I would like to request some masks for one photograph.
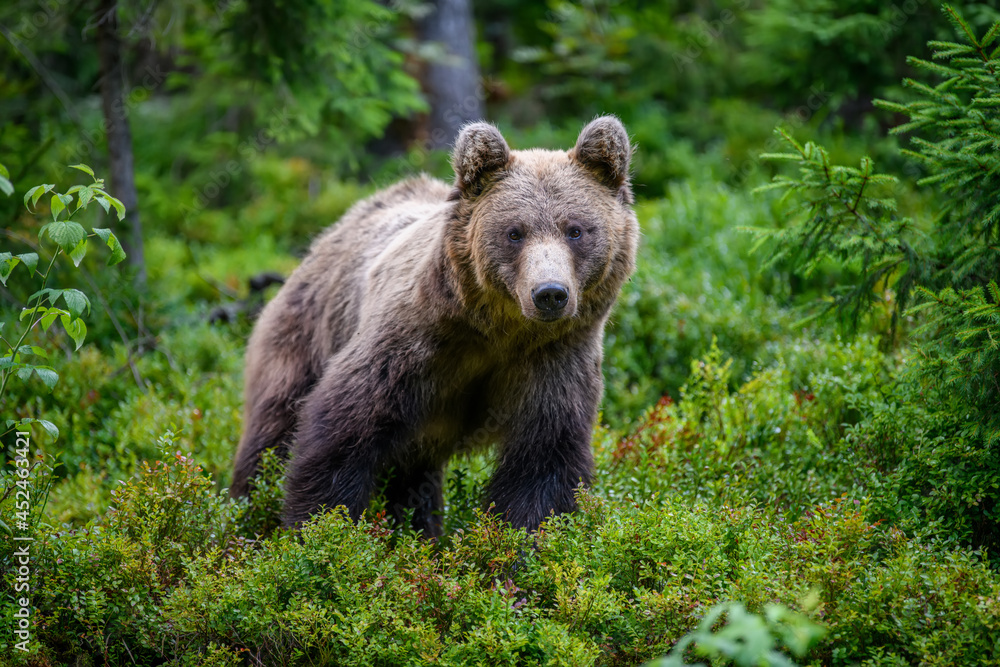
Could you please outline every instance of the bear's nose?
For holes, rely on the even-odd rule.
[[[564,309],[568,301],[568,292],[566,287],[557,283],[547,283],[538,287],[532,291],[532,299],[536,307],[541,311],[547,314],[555,314]]]

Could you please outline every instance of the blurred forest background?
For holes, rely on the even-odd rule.
[[[621,590],[608,617],[566,620],[569,664],[612,664],[633,664],[666,652],[714,600],[783,601],[834,627],[815,664],[913,664],[948,647],[958,658],[1000,651],[986,630],[1000,628],[1000,402],[997,299],[997,198],[995,162],[976,161],[993,185],[955,189],[919,180],[945,173],[913,155],[921,146],[889,130],[913,118],[904,107],[922,94],[906,78],[936,86],[947,72],[922,69],[906,56],[930,60],[933,40],[957,41],[963,32],[935,0],[696,0],[480,1],[12,0],[0,6],[0,156],[13,192],[0,198],[4,252],[38,252],[37,235],[51,209],[46,196],[29,212],[22,201],[32,186],[53,182],[59,192],[90,179],[69,165],[88,164],[128,211],[123,221],[92,206],[75,219],[115,231],[129,257],[116,268],[105,267],[106,252],[55,264],[48,283],[88,293],[87,342],[79,350],[59,327],[30,333],[27,343],[55,346],[46,363],[60,375],[53,389],[42,374],[0,390],[4,418],[45,417],[60,435],[35,427],[33,444],[47,456],[46,514],[35,521],[56,535],[52,553],[68,558],[59,530],[99,525],[146,546],[179,543],[174,569],[150,579],[158,615],[187,613],[170,593],[187,574],[180,562],[226,546],[231,535],[270,535],[274,516],[236,508],[221,530],[219,504],[189,520],[205,524],[189,536],[143,505],[174,478],[137,475],[143,461],[169,460],[195,461],[211,475],[205,495],[225,488],[241,422],[241,356],[256,311],[297,264],[313,238],[362,196],[420,170],[451,180],[447,150],[463,122],[483,117],[497,124],[513,147],[570,148],[582,126],[599,113],[618,114],[637,146],[632,175],[643,236],[639,268],[607,327],[602,425],[595,434],[600,473],[590,502],[675,517],[661,525],[623,508],[628,525],[687,526],[694,541],[662,547],[674,556],[577,555],[599,573],[636,557],[634,577],[594,584],[600,591]],[[787,169],[760,154],[788,151],[774,127],[824,146],[831,164],[857,165],[869,155],[879,172],[897,176],[880,194],[895,201],[888,221],[906,219],[915,241],[895,248],[907,259],[868,270],[885,249],[867,236],[804,262],[774,249],[793,240],[804,248],[830,229],[795,239],[792,206],[773,191],[753,192]],[[126,636],[155,656],[157,632],[175,633],[200,657],[239,643],[223,630],[100,623],[112,603],[65,603],[66,584],[52,584],[43,665],[70,648],[106,655]],[[702,568],[700,551],[763,527],[781,537],[752,553],[733,545],[715,576],[739,580],[737,562],[801,558],[800,568],[747,588],[695,583],[670,603],[628,598],[639,585],[667,594],[670,585],[642,570],[686,552]],[[456,465],[449,478],[448,531],[497,531],[470,510],[491,464],[477,458]],[[968,143],[983,154],[998,153],[996,51],[983,40],[981,89],[982,133]],[[968,342],[919,303],[951,303],[957,314],[974,297],[982,302],[975,354],[934,347],[943,340]],[[12,325],[39,285],[18,267],[0,290],[0,314]],[[982,37],[1000,18],[995,2],[961,4],[966,28]],[[638,604],[670,627],[603,637]],[[518,582],[539,610],[558,598],[535,568],[529,563]],[[558,552],[564,557],[613,510],[589,506]],[[946,232],[960,203],[978,202],[983,234]],[[806,220],[832,216],[824,198],[805,188]],[[248,633],[282,660],[290,659],[283,637]],[[115,596],[97,573],[80,566],[79,581]],[[892,609],[936,610],[939,626]],[[920,273],[912,251],[938,247]],[[13,470],[13,432],[7,432],[6,471]],[[908,577],[937,582],[926,596]],[[960,250],[939,250],[955,238],[969,241]],[[302,545],[284,541],[278,560]],[[512,648],[511,665],[531,662]],[[816,588],[825,603],[802,602]]]

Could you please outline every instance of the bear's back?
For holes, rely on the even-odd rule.
[[[351,338],[358,328],[365,291],[369,288],[370,270],[407,228],[425,220],[432,211],[445,206],[452,187],[425,174],[399,182],[354,204],[337,222],[326,230],[315,240],[302,264],[291,276],[284,291],[289,292],[294,310],[300,310],[301,321],[313,324],[311,334],[317,337],[324,356],[332,355]],[[309,296],[308,302],[294,298],[299,293]]]

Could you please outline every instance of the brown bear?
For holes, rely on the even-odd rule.
[[[244,432],[236,455],[232,494],[246,494],[262,450],[275,447],[292,455],[286,473],[285,523],[295,526],[323,508],[345,505],[351,517],[360,517],[376,488],[385,488],[390,512],[398,521],[412,511],[412,527],[432,536],[440,533],[443,469],[451,456],[472,442],[498,445],[495,469],[485,501],[514,525],[534,530],[547,515],[573,510],[575,488],[592,477],[591,435],[602,391],[601,361],[604,323],[625,279],[633,272],[639,232],[629,179],[632,146],[620,120],[607,115],[588,123],[571,151],[511,150],[496,127],[480,122],[463,127],[453,151],[454,187],[425,176],[408,179],[359,202],[314,242],[307,257],[261,314],[246,351]]]

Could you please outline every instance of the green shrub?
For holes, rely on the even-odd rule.
[[[238,330],[199,323],[167,330],[147,344],[153,349],[139,357],[121,343],[103,351],[94,343],[84,345],[74,359],[53,358],[53,368],[62,376],[50,395],[40,394],[33,386],[15,386],[8,399],[26,413],[44,414],[60,431],[56,442],[32,441],[40,451],[60,461],[58,490],[48,511],[55,521],[81,524],[106,510],[110,501],[106,488],[132,475],[142,461],[155,460],[161,453],[157,443],[166,428],[176,432],[174,448],[194,457],[223,484],[228,484],[228,472],[241,428],[242,359],[244,342]]]
[[[607,327],[604,370],[606,386],[604,416],[614,427],[628,423],[638,412],[665,394],[675,396],[687,377],[690,362],[707,352],[713,336],[734,360],[733,386],[737,386],[748,374],[753,360],[759,356],[766,342],[781,338],[794,319],[778,305],[786,296],[775,274],[761,271],[759,260],[749,255],[750,242],[734,228],[741,223],[770,220],[768,207],[743,193],[715,183],[698,181],[670,187],[666,199],[640,203],[637,212],[643,232],[635,277],[624,288]]]
[[[167,460],[143,465],[141,475],[111,492],[113,506],[103,519],[69,531],[41,525],[35,533],[32,552],[30,601],[36,610],[33,649],[27,656],[13,651],[10,645],[0,647],[7,656],[24,656],[30,664],[47,664],[54,655],[91,656],[96,662],[151,659],[155,654],[157,615],[164,595],[181,581],[188,559],[202,553],[224,554],[243,543],[234,534],[238,506],[217,493],[212,482],[191,459],[164,450]],[[7,577],[13,577],[12,558],[14,543],[5,541],[0,557]],[[12,623],[14,592],[5,595],[4,622]],[[5,498],[0,507],[0,518],[8,520],[14,503]],[[52,480],[43,468],[35,472],[36,485]],[[173,446],[168,433],[161,443],[166,450]]]
[[[845,428],[861,419],[864,408],[881,396],[880,388],[891,376],[891,368],[871,339],[859,339],[850,344],[801,340],[775,347],[776,362],[760,368],[735,392],[730,392],[732,364],[715,345],[704,358],[691,363],[691,373],[676,403],[667,396],[647,411],[632,432],[620,439],[607,432],[597,437],[598,468],[615,472],[594,482],[599,493],[618,499],[647,499],[653,493],[678,500],[740,507],[748,504],[766,507],[792,520],[817,504],[849,492],[860,496],[868,487],[872,473],[866,460],[858,461],[855,443],[844,438]]]
[[[934,538],[946,543],[971,544],[994,552],[1000,545],[997,527],[1000,521],[1000,447],[984,447],[974,428],[969,428],[961,400],[945,387],[917,383],[910,377],[895,383],[887,393],[863,404],[865,419],[849,428],[846,438],[848,445],[863,455],[872,472],[870,487],[873,516],[910,534]]]
[[[639,663],[667,653],[718,604],[739,599],[749,612],[762,613],[780,603],[826,627],[827,634],[806,657],[810,664],[847,665],[894,656],[909,663],[940,660],[947,664],[969,664],[998,658],[995,635],[1000,619],[1000,577],[973,553],[933,549],[905,538],[900,531],[869,523],[867,503],[841,499],[819,507],[791,525],[776,523],[761,509],[686,504],[669,498],[621,503],[583,492],[578,513],[550,520],[533,539],[491,515],[479,514],[446,545],[393,532],[382,518],[352,523],[341,510],[313,519],[300,533],[279,531],[259,542],[238,537],[241,504],[219,495],[213,483],[187,456],[175,455],[150,466],[116,490],[114,512],[75,530],[38,529],[34,546],[32,603],[36,610],[36,638],[31,654],[10,651],[9,638],[0,638],[0,649],[18,664],[59,664],[69,660],[116,664],[230,664],[248,654],[268,664],[614,665]],[[0,621],[10,624],[14,607],[5,594]],[[0,563],[10,563],[13,545],[3,542]],[[8,519],[12,503],[0,502],[0,519]]]
[[[51,193],[48,207],[52,220],[38,228],[38,245],[29,241],[27,246],[37,252],[0,252],[0,282],[5,288],[13,272],[20,265],[19,276],[29,286],[19,291],[33,292],[24,299],[23,307],[0,322],[0,392],[0,404],[6,408],[12,402],[6,392],[14,380],[24,388],[32,378],[38,379],[50,391],[59,380],[58,372],[40,360],[47,360],[51,352],[40,345],[29,344],[47,332],[57,319],[74,345],[74,353],[83,345],[88,331],[83,316],[91,311],[90,298],[78,289],[53,288],[48,281],[61,254],[77,268],[87,255],[90,238],[97,238],[110,249],[109,266],[120,262],[126,257],[121,245],[111,229],[92,227],[90,233],[73,217],[96,202],[107,212],[114,208],[119,221],[125,216],[124,205],[105,191],[103,179],[97,178],[89,166],[77,163],[71,167],[90,176],[91,184],[71,186],[60,194],[54,184],[42,184],[29,189],[24,196],[24,204],[30,213],[36,213],[39,200]],[[51,437],[58,436],[58,429],[49,421],[29,413],[16,419],[7,418],[0,434],[5,436],[15,430],[25,430],[35,423]],[[13,192],[5,167],[2,172],[5,195]],[[50,247],[45,250],[49,257],[39,265],[42,243],[47,240]],[[12,298],[15,304],[21,305],[17,298]]]

